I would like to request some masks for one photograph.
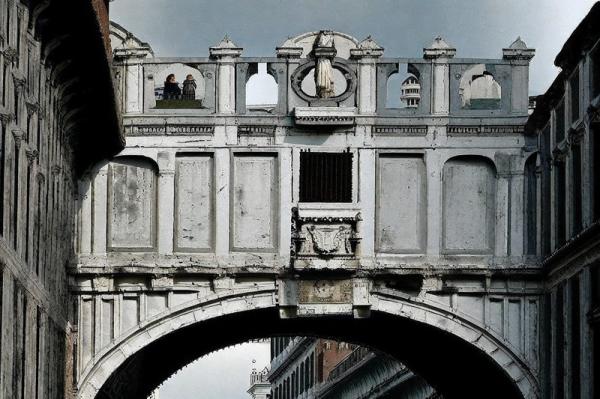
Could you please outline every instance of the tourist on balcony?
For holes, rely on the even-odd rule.
[[[163,93],[164,99],[178,99],[181,94],[181,90],[178,83],[175,80],[175,74],[169,74],[166,79],[164,83],[164,91]]]
[[[188,74],[185,81],[183,83],[183,99],[186,100],[194,100],[195,98],[195,90],[197,86],[194,78],[192,74]]]

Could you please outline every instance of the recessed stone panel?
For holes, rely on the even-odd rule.
[[[426,181],[425,166],[421,156],[390,154],[381,154],[378,161],[377,212],[377,252],[390,253],[422,252],[424,247],[426,224]]]
[[[232,218],[231,240],[232,250],[237,251],[259,251],[270,252],[275,250],[277,245],[276,217],[278,205],[277,196],[277,189],[278,179],[276,154],[257,154],[237,154],[233,157],[231,218]]]
[[[213,194],[214,186],[213,158],[210,153],[205,155],[178,157],[176,171],[175,221],[175,232],[174,237],[175,251],[209,251],[213,248],[214,234],[214,198]]]
[[[103,348],[107,346],[114,338],[114,299],[104,299],[104,297],[101,301],[101,332],[100,336],[101,340],[101,343],[100,347]]]
[[[113,250],[130,250],[139,251],[153,249],[155,245],[156,172],[153,164],[149,161],[137,159],[126,159],[112,162],[109,168],[109,193],[108,226],[109,230],[108,247]]]
[[[459,157],[450,160],[445,164],[443,172],[443,248],[446,253],[467,253],[484,254],[493,252],[495,217],[495,172],[492,165],[485,159],[478,157]]]

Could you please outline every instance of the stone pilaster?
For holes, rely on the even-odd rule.
[[[376,90],[377,86],[376,77],[376,62],[383,54],[384,49],[381,47],[369,36],[360,43],[358,48],[350,50],[351,57],[358,60],[358,91],[357,95],[358,99],[358,110],[360,114],[375,114],[376,110],[376,101],[377,95]]]
[[[511,62],[512,80],[511,112],[519,114],[527,115],[529,102],[529,65],[531,60],[535,54],[535,50],[528,48],[524,41],[519,37],[507,48],[503,48],[503,59]]]
[[[231,114],[235,113],[235,59],[239,57],[244,49],[237,47],[226,35],[221,42],[215,46],[209,48],[210,57],[216,59],[218,63],[217,74],[217,112],[223,114]]]
[[[454,57],[456,53],[456,49],[452,47],[438,35],[429,47],[423,49],[424,59],[430,59],[432,63],[432,82],[433,92],[431,104],[431,110],[433,115],[448,115],[449,111],[449,103],[450,95],[449,88],[450,84],[449,69],[449,65],[448,60]]]

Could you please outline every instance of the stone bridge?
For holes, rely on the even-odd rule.
[[[127,148],[111,161],[99,164],[80,180],[77,243],[78,256],[69,267],[77,317],[77,398],[143,398],[177,370],[209,351],[254,338],[277,335],[319,335],[370,346],[392,354],[448,397],[540,398],[539,324],[542,283],[534,227],[528,223],[527,209],[535,206],[535,139],[524,134],[528,112],[528,64],[534,53],[519,39],[502,51],[502,59],[455,59],[456,50],[439,37],[418,58],[385,58],[383,49],[371,38],[360,41],[339,32],[311,32],[289,39],[276,49],[276,58],[247,58],[228,37],[210,49],[210,58],[156,58],[150,47],[116,24],[112,34],[118,90],[121,96]],[[246,89],[261,69],[264,63],[275,94],[274,104],[248,105]],[[182,80],[190,74],[195,84],[179,82],[180,95],[164,83],[170,74]],[[315,75],[328,78],[332,87],[320,87]]]

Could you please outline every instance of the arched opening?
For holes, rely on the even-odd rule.
[[[248,111],[263,111],[272,112],[275,108],[278,102],[278,86],[274,77],[267,72],[267,63],[258,63],[258,72],[250,77],[246,84],[246,105]]]
[[[419,108],[421,97],[421,85],[419,79],[419,73],[411,64],[403,63],[398,64],[398,72],[394,73],[388,77],[386,96],[386,108],[395,109],[415,109]]]
[[[183,108],[203,108],[202,102],[205,96],[205,84],[204,77],[199,70],[183,64],[171,64],[153,76],[154,84],[154,92],[156,103],[155,108],[160,109]]]
[[[333,85],[334,96],[339,96],[347,91],[348,85],[343,73],[339,69],[333,68]],[[312,68],[305,76],[301,83],[301,88],[303,92],[309,96],[316,96],[315,75],[315,68]]]
[[[178,370],[203,355],[220,348],[262,337],[293,336],[322,337],[364,346],[385,353],[404,364],[422,377],[446,398],[476,398],[484,394],[488,398],[513,398],[534,397],[530,374],[522,372],[521,366],[501,348],[501,342],[491,340],[483,330],[469,333],[461,338],[459,330],[467,331],[474,327],[449,318],[438,318],[435,326],[425,319],[418,321],[406,316],[419,312],[406,303],[402,311],[405,316],[382,310],[373,311],[369,319],[329,316],[306,318],[281,319],[275,306],[235,312],[197,322],[188,321],[188,325],[172,329],[164,325],[155,329],[150,325],[144,335],[149,342],[142,344],[131,341],[103,355],[103,359],[87,377],[80,393],[81,398],[115,399],[119,398],[144,399],[161,383]],[[217,313],[228,306],[224,302],[221,308],[196,309],[188,316],[179,314],[180,321],[203,317],[204,312]],[[97,385],[99,390],[97,394],[90,387]]]
[[[463,108],[479,110],[497,109],[501,107],[502,90],[500,85],[495,79],[492,73],[487,70],[485,64],[478,64],[467,69],[460,80],[459,91]]]

